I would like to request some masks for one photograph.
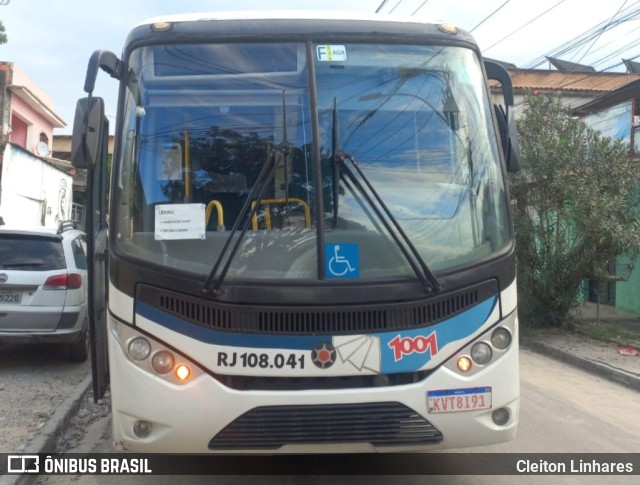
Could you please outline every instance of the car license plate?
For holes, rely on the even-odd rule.
[[[453,389],[429,391],[427,393],[428,409],[429,413],[445,413],[466,412],[492,408],[492,396],[491,387],[477,387],[475,388]]]
[[[4,290],[0,292],[0,304],[6,303],[7,304],[21,304],[22,292],[18,291],[8,291]]]

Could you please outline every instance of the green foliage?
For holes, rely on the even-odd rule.
[[[640,167],[628,154],[623,142],[604,138],[580,120],[572,118],[562,104],[559,95],[527,95],[523,115],[518,123],[523,169],[511,179],[514,202],[514,221],[516,233],[520,315],[524,323],[533,326],[558,326],[567,321],[576,307],[582,280],[603,275],[603,269],[620,254],[628,254],[632,262],[640,251],[640,217],[638,195],[640,184]]]
[[[8,36],[7,38],[5,27],[2,21],[0,21],[0,44],[3,44],[7,42],[8,40]]]
[[[600,341],[611,342],[623,347],[632,346],[640,346],[640,337],[629,331],[625,324],[628,323],[606,322],[597,323],[595,322],[587,322],[576,325],[574,330],[578,333]]]

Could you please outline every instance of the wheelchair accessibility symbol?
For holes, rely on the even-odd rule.
[[[325,245],[325,274],[327,278],[355,278],[359,277],[359,256],[358,245],[354,243],[330,243]]]

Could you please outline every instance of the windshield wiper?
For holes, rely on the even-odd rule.
[[[202,292],[208,295],[217,296],[220,292],[220,288],[230,268],[232,262],[253,218],[259,209],[261,201],[265,196],[270,184],[273,180],[281,159],[288,167],[289,144],[287,136],[287,126],[285,96],[284,90],[282,94],[283,124],[283,140],[279,145],[271,146],[269,153],[261,170],[222,248],[209,275],[203,285]],[[236,239],[222,268],[216,278],[217,273],[232,242],[240,227],[240,223],[244,220],[240,234]],[[285,196],[288,203],[288,189]],[[254,199],[256,203],[252,205]]]
[[[419,253],[417,249],[403,229],[384,201],[360,167],[356,158],[352,155],[341,150],[336,150],[335,161],[341,168],[341,176],[346,177],[364,198],[392,238],[411,267],[427,293],[442,291],[442,284],[435,276]]]
[[[417,249],[384,202],[382,198],[361,169],[355,157],[339,148],[339,137],[337,101],[334,97],[332,127],[333,184],[333,228],[337,226],[338,208],[338,179],[347,177],[351,183],[365,199],[398,247],[423,286],[426,293],[442,291],[442,284],[435,276],[419,253]],[[356,171],[368,189],[367,191],[353,171],[347,164],[347,160],[351,162]],[[365,211],[370,218],[369,212]]]
[[[231,230],[209,275],[202,288],[203,293],[211,295],[215,295],[219,294],[220,287],[229,269],[233,259],[244,237],[253,218],[260,207],[259,203],[252,205],[252,201],[263,199],[269,186],[275,175],[276,171],[279,166],[277,152],[286,153],[286,148],[281,144],[271,148],[268,156]],[[216,279],[216,275],[233,240],[239,229],[241,221],[245,220],[240,233],[232,247],[224,265]]]

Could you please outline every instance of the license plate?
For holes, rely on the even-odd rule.
[[[0,291],[0,304],[6,303],[7,304],[21,304],[22,292],[18,291]]]
[[[492,408],[492,399],[491,387],[478,387],[474,388],[455,389],[427,391],[427,401],[429,413],[445,413],[466,412]]]

